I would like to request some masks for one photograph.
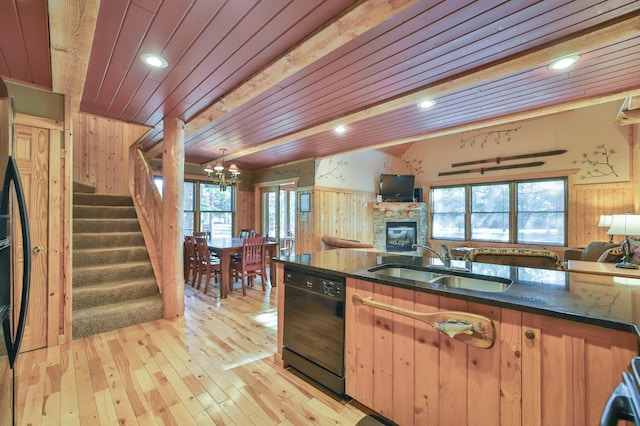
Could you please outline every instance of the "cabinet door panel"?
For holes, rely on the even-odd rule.
[[[630,360],[637,355],[637,337],[632,334],[563,320],[525,313],[522,317],[524,335],[523,352],[523,423],[529,425],[563,424],[568,425],[598,425],[601,413],[609,394],[621,380],[621,372],[628,369]]]
[[[501,398],[497,397],[500,393],[501,359],[499,355],[500,344],[498,340],[492,350],[488,350],[468,345],[468,356],[467,361],[468,375],[467,379],[468,395],[468,414],[467,425],[500,425],[500,412]],[[499,333],[500,317],[500,309],[485,305],[469,303],[467,310],[492,319],[498,328],[497,332]]]
[[[415,366],[414,422],[408,424],[423,425],[437,425],[441,424],[439,416],[439,381],[440,383],[438,356],[440,341],[440,333],[424,322],[415,320],[414,339]],[[414,299],[416,312],[433,312],[438,310],[439,297],[428,293],[416,292]]]
[[[467,398],[468,394],[467,382],[468,374],[468,351],[469,347],[466,343],[450,338],[443,333],[439,333],[440,342],[439,363],[440,376],[439,399],[440,422],[444,425],[467,424],[468,416]],[[467,302],[455,299],[440,298],[440,310],[468,311]]]
[[[386,417],[393,418],[393,398],[394,390],[393,386],[394,330],[393,314],[387,311],[379,309],[373,309],[373,322],[374,326],[373,337],[373,403],[379,413]],[[392,289],[390,286],[379,285],[374,287],[373,299],[378,302],[386,304],[394,304]],[[364,310],[369,308],[358,308]]]
[[[393,356],[392,360],[393,366],[392,385],[393,389],[392,400],[392,416],[399,425],[413,424],[415,386],[418,379],[415,375],[415,330],[417,321],[403,315],[392,314],[393,324]],[[392,287],[393,305],[410,310],[415,310],[414,292],[406,289]]]
[[[345,338],[346,356],[346,393],[366,406],[373,407],[373,343],[374,319],[373,310],[356,308],[351,301],[353,293],[357,293],[363,297],[373,297],[373,283],[356,280],[347,280],[346,322],[346,334]]]
[[[522,412],[521,406],[522,394],[522,371],[521,312],[505,309],[501,309],[501,321],[499,325],[499,333],[500,339],[496,344],[500,345],[500,353],[501,368],[500,381],[500,402],[501,424],[506,425],[517,425],[521,424]]]

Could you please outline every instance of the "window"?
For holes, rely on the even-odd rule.
[[[183,231],[184,235],[192,235],[196,231],[195,222],[195,182],[186,181],[188,182],[184,182],[184,193],[183,216]]]
[[[432,238],[441,239],[465,239],[465,224],[466,202],[466,189],[463,185],[462,187],[451,187],[433,188],[431,192],[432,200]]]
[[[475,240],[508,242],[510,234],[510,193],[508,184],[493,184],[491,185],[479,185],[471,186],[471,239]]]
[[[231,237],[233,232],[233,197],[235,189],[225,191],[221,191],[218,185],[197,181],[184,181],[183,230],[184,235],[192,235],[197,231],[210,231],[212,236],[221,237]],[[163,182],[162,177],[155,177],[154,182],[162,195]],[[197,218],[199,218],[199,222],[195,223]],[[197,204],[198,197],[199,193],[199,201]]]
[[[518,232],[517,237],[518,243],[529,244],[545,244],[564,245],[565,239],[566,193],[564,181],[555,180],[533,182],[517,182],[517,189]]]
[[[210,232],[212,237],[233,237],[233,197],[234,191],[222,191],[217,184],[200,182],[200,195],[199,200],[200,222],[200,231]]]
[[[433,187],[431,191],[431,238],[438,239],[470,240],[525,244],[566,245],[567,199],[567,187],[566,178],[541,180],[525,180],[485,184],[473,184],[443,187]]]

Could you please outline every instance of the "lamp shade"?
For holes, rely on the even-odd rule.
[[[607,228],[611,226],[613,218],[613,215],[601,215],[597,226],[602,228],[607,227]]]
[[[612,220],[611,225],[607,233],[611,235],[636,236],[640,236],[640,215],[630,214],[626,214],[622,215],[612,215]]]

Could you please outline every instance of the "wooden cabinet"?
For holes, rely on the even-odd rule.
[[[606,399],[637,351],[637,337],[632,334],[439,296],[353,279],[347,279],[346,334],[346,389],[348,395],[401,425],[496,425],[597,424]],[[422,322],[382,310],[364,306],[357,307],[351,302],[353,293],[379,301],[419,312],[450,310],[470,312],[492,318],[496,327],[496,343],[491,349],[481,349],[450,338]]]
[[[522,313],[523,344],[522,356],[523,424],[528,425],[560,424],[565,425],[597,425],[604,405],[609,395],[617,383],[621,381],[621,371],[628,369],[631,358],[637,355],[637,337],[632,334],[538,315]]]

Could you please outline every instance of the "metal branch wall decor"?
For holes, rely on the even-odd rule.
[[[291,168],[289,169],[275,170],[275,174],[281,178],[285,178],[299,176],[301,172],[301,168]]]
[[[422,164],[423,161],[418,159],[414,159],[412,160],[402,160],[402,161],[407,167],[410,174],[416,175],[420,175],[423,173]]]
[[[614,175],[615,177],[619,177],[611,161],[611,156],[618,153],[613,149],[607,149],[605,145],[602,144],[597,146],[595,150],[591,153],[583,153],[580,162],[582,164],[587,165],[588,168],[585,173],[580,179],[597,178]],[[579,160],[574,160],[573,163],[577,164]]]
[[[461,149],[468,145],[469,146],[474,146],[476,142],[480,142],[480,147],[483,148],[486,143],[492,138],[496,145],[500,144],[503,139],[507,141],[511,141],[511,134],[517,132],[522,126],[518,126],[518,127],[509,129],[492,131],[481,133],[471,137],[460,140],[460,147]]]
[[[327,168],[328,170],[324,173],[320,174],[319,173],[317,177],[321,179],[328,177],[332,177],[340,182],[344,182],[346,180],[342,174],[338,174],[338,170],[343,167],[347,166],[348,163],[345,161],[339,160],[333,165],[333,159],[330,159]]]

